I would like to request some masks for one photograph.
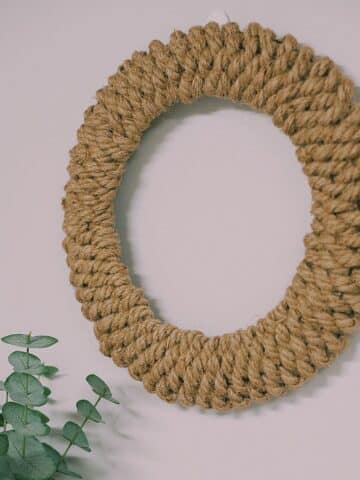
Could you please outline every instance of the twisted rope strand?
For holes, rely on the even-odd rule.
[[[360,324],[360,106],[352,102],[353,85],[327,57],[316,58],[311,48],[299,45],[291,34],[278,39],[271,30],[252,22],[243,32],[235,22],[221,27],[214,22],[201,27],[192,27],[187,34],[177,31],[172,34],[168,45],[155,40],[150,43],[148,52],[135,52],[109,79],[108,85],[97,92],[97,103],[86,110],[83,124],[78,131],[78,144],[70,151],[69,180],[65,186],[64,209],[65,248],[72,282],[86,318],[94,321],[94,330],[104,354],[111,357],[117,365],[127,367],[134,378],[143,382],[145,388],[167,401],[224,410],[276,397],[301,385],[321,368],[326,366],[345,348],[349,336]],[[305,254],[282,301],[255,325],[223,336],[206,337],[202,332],[180,329],[156,319],[142,289],[133,285],[127,266],[122,261],[121,245],[114,226],[114,198],[130,155],[138,147],[142,135],[154,119],[176,103],[191,103],[203,95],[226,98],[247,103],[251,107],[272,116],[274,124],[285,132],[296,147],[296,153],[312,190],[312,231],[304,238]]]

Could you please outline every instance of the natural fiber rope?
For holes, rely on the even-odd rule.
[[[322,367],[326,366],[344,349],[349,335],[360,324],[360,181],[360,106],[352,102],[353,86],[328,57],[316,58],[311,48],[302,46],[289,34],[279,39],[269,30],[252,23],[242,32],[234,22],[224,26],[209,22],[205,27],[192,27],[187,34],[177,31],[172,34],[169,43],[151,42],[148,52],[136,52],[109,79],[108,85],[97,92],[97,104],[86,109],[84,123],[78,131],[78,144],[71,150],[70,175],[64,200],[66,238],[64,242],[73,285],[85,316],[95,322],[95,331],[102,352],[120,366],[127,366],[132,377],[143,382],[147,390],[168,401],[223,410],[278,396],[300,385]],[[121,249],[114,225],[114,198],[128,159],[138,146],[142,134],[156,117],[178,102],[190,103],[203,95],[221,97],[245,102],[253,108],[271,115],[274,123],[291,138],[312,190],[312,231],[304,239],[306,253],[282,301],[254,326],[221,336],[209,337],[198,331],[183,330],[156,319],[142,290],[133,285],[127,268],[121,260]]]

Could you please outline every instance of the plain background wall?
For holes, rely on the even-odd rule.
[[[57,336],[61,343],[42,354],[46,360],[59,366],[62,374],[52,383],[54,402],[48,406],[55,427],[60,428],[79,398],[89,394],[83,378],[92,371],[106,378],[121,401],[120,408],[104,402],[101,409],[108,425],[88,428],[93,455],[74,450],[74,454],[88,461],[82,466],[76,458],[71,463],[87,479],[206,480],[243,478],[249,480],[358,479],[358,435],[360,391],[360,337],[355,335],[346,353],[303,388],[280,399],[245,411],[220,414],[164,404],[99,353],[90,323],[83,319],[72,289],[61,243],[63,238],[61,200],[67,176],[68,151],[75,143],[75,135],[86,107],[94,102],[95,91],[106,83],[107,78],[135,49],[144,50],[154,37],[166,41],[171,31],[203,23],[213,9],[223,9],[243,28],[251,21],[257,21],[281,35],[289,32],[314,48],[317,54],[330,56],[360,86],[359,28],[360,4],[356,1],[224,1],[221,5],[205,1],[133,0],[0,1],[0,106],[1,135],[0,214],[0,275],[1,335],[18,331]],[[125,258],[138,285],[143,286],[160,318],[180,326],[201,329],[210,334],[220,334],[251,324],[280,300],[303,254],[302,236],[310,229],[310,192],[290,141],[274,127],[268,117],[230,103],[205,98],[192,106],[179,106],[154,123],[131,161],[117,200],[117,224],[120,231]],[[0,345],[0,378],[6,375],[8,347]]]

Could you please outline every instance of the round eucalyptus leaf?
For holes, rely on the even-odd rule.
[[[11,402],[7,402],[3,407],[3,414],[5,419],[14,429],[17,433],[26,436],[42,436],[50,434],[50,427],[46,424],[49,422],[49,418],[39,411],[28,408],[26,413],[26,407],[17,403]]]
[[[47,398],[48,397],[51,395],[51,391],[50,388],[49,388],[45,386],[44,387],[44,394]]]
[[[55,464],[57,469],[56,471],[63,474],[64,475],[70,476],[76,478],[83,478],[79,474],[70,470],[69,469],[65,460],[61,457],[60,453],[51,446],[45,443],[43,443],[43,447],[44,446],[48,456],[52,459]]]
[[[119,402],[115,399],[112,396],[111,390],[108,386],[101,378],[94,374],[89,374],[86,378],[87,383],[91,386],[92,390],[98,395],[107,400],[112,402],[113,403],[119,404]]]
[[[47,336],[32,336],[31,339],[30,346],[28,347],[33,348],[46,348],[51,346],[58,342],[58,341],[55,337]]]
[[[57,374],[59,370],[57,367],[50,365],[42,365],[39,369],[39,370],[38,374],[46,377],[47,378],[52,378]]]
[[[111,395],[111,393],[110,389],[106,383],[100,378],[96,375],[95,374],[91,374],[86,377],[87,384],[88,383],[89,384],[94,392],[101,396],[107,395]]]
[[[5,433],[1,433],[0,436],[0,456],[4,456],[8,452],[9,442],[6,434]]]
[[[97,423],[104,423],[100,414],[96,408],[92,403],[85,399],[84,399],[77,401],[76,405],[78,413],[83,417]]]
[[[72,421],[68,421],[64,426],[62,431],[63,437],[71,442],[72,444],[77,446],[84,450],[89,452],[91,451],[88,440],[85,434],[80,426]]]
[[[12,400],[23,405],[34,406],[39,406],[44,405],[47,401],[47,397],[45,389],[41,383],[36,378],[31,375],[26,373],[14,372],[5,380],[5,388]]]
[[[26,348],[29,347],[29,343],[31,338],[31,335],[27,334],[12,334],[1,338],[1,340],[5,343],[15,346],[22,347]]]
[[[11,470],[10,463],[8,456],[0,456],[0,476],[1,480],[15,480],[15,477]]]
[[[15,346],[26,348],[46,348],[51,346],[58,341],[56,338],[49,336],[33,336],[29,334],[14,334],[3,337],[1,340],[6,343]]]
[[[33,374],[34,375],[38,375],[41,367],[42,367],[42,363],[40,359],[36,356],[30,353],[19,351],[14,351],[9,355],[8,360],[13,367],[16,372]]]
[[[56,466],[52,459],[48,456],[44,446],[35,437],[25,437],[13,431],[8,432],[9,444],[9,449],[8,454],[10,458],[10,463],[11,469],[17,480],[47,480],[53,476],[56,471]],[[25,454],[23,457],[23,444],[25,438]]]

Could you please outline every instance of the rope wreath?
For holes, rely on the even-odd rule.
[[[136,52],[109,78],[108,85],[97,92],[97,103],[86,110],[83,124],[78,131],[78,144],[70,151],[69,180],[65,186],[64,211],[65,248],[71,273],[70,278],[85,317],[93,321],[101,351],[119,366],[127,367],[132,377],[142,381],[147,390],[170,402],[224,410],[279,396],[301,385],[319,369],[329,364],[345,347],[349,336],[360,324],[360,210],[360,106],[352,102],[353,86],[328,57],[316,57],[310,47],[300,45],[291,34],[279,38],[270,30],[252,22],[243,32],[235,22],[221,27],[214,22],[201,27],[192,27],[187,34],[175,30],[167,45],[155,40],[150,43],[148,52]],[[142,289],[133,284],[127,267],[122,261],[121,245],[114,224],[114,199],[128,159],[138,146],[142,135],[154,119],[178,102],[191,103],[203,95],[244,102],[256,110],[270,114],[274,123],[291,138],[312,190],[312,230],[304,237],[305,254],[284,297],[276,307],[254,325],[231,334],[209,337],[198,331],[180,329],[156,318]]]

